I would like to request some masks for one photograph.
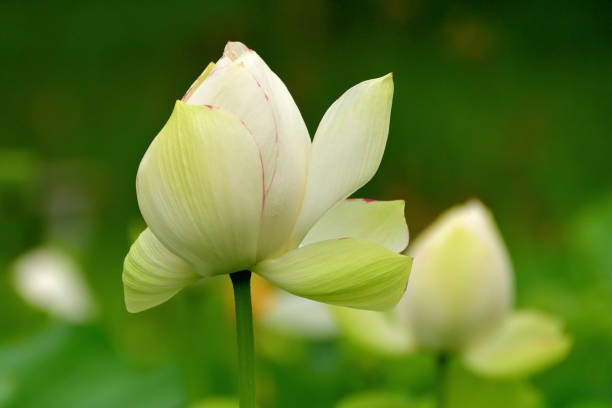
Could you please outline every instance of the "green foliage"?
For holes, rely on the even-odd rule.
[[[415,408],[423,406],[423,405],[412,402],[408,399],[401,395],[391,393],[382,391],[377,392],[366,392],[354,395],[347,398],[340,402],[335,408]]]
[[[452,370],[448,386],[448,404],[449,408],[486,408],[490,407],[507,408],[540,408],[544,406],[540,395],[534,388],[527,384],[519,381],[499,382],[487,380],[472,374],[462,368],[457,364]]]
[[[165,365],[150,369],[140,369],[118,358],[104,337],[97,329],[85,327],[73,328],[62,326],[51,326],[28,340],[4,347],[0,351],[0,406],[5,407],[56,407],[85,406],[95,408],[114,406],[123,407],[184,407],[186,400],[186,395],[180,373],[176,367]]]

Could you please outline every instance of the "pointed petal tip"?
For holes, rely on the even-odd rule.
[[[237,41],[234,42],[229,40],[226,44],[223,55],[233,61],[239,58],[244,54],[251,50],[246,45],[242,43]]]
[[[210,62],[204,70],[192,84],[182,98],[181,101],[189,103],[188,102],[190,98],[198,89],[206,79],[212,71],[215,66],[215,62]]]
[[[381,81],[388,82],[393,82],[394,74],[395,73],[391,72],[381,77],[380,78]]]
[[[465,202],[465,207],[470,208],[477,209],[475,208],[482,209],[486,209],[486,207],[482,202],[481,200],[475,197],[472,197]]]
[[[394,88],[393,72],[391,72],[387,74],[378,78],[373,79],[371,82],[373,84],[379,85],[381,90],[388,92],[392,95]]]

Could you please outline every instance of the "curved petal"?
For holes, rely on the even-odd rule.
[[[254,136],[262,155],[265,187],[264,206],[257,259],[262,259],[277,254],[285,248],[301,207],[304,193],[310,153],[310,137],[300,113],[286,86],[255,52],[249,49],[243,43],[229,42],[226,46],[224,54],[210,74],[191,95],[186,101],[191,104],[218,106],[232,113],[243,120]]]
[[[173,296],[183,288],[201,278],[187,262],[170,252],[154,235],[148,227],[134,243],[124,261],[123,280],[126,309],[133,314],[161,304]]]
[[[506,319],[495,329],[469,346],[464,352],[462,356],[464,364],[473,371],[483,376],[499,378],[514,378],[527,376],[547,368],[563,359],[567,354],[571,345],[571,341],[563,332],[562,324],[557,320],[540,312],[532,311],[519,311],[511,315]]]
[[[138,202],[143,216],[149,227],[166,247],[190,263],[198,272],[229,273],[247,268],[255,263],[263,196],[262,169],[258,149],[247,128],[234,116],[222,110],[190,105],[178,101],[169,121],[152,143],[141,162],[137,179]]]
[[[368,182],[374,175],[380,164],[386,143],[388,133],[393,91],[392,74],[363,82],[350,89],[329,108],[320,123],[313,141],[312,154],[303,206],[293,236],[294,242],[300,242],[311,227],[324,213],[339,201],[347,197]]]
[[[334,307],[333,312],[340,328],[350,341],[363,348],[371,351],[385,355],[400,355],[409,353],[413,351],[415,346],[414,341],[405,325],[403,325],[395,315],[372,311],[340,307]]]
[[[404,200],[388,201],[377,201],[365,199],[348,199],[341,202],[326,213],[312,228],[301,243],[302,246],[321,241],[346,237],[364,239],[381,245],[394,252],[403,252],[408,244],[409,235],[404,213]]]
[[[194,105],[211,106],[218,107],[231,113],[243,121],[253,135],[256,143],[262,155],[264,170],[264,182],[267,189],[276,170],[278,158],[278,130],[274,111],[266,93],[246,67],[244,63],[236,62],[215,71],[206,78],[191,94],[185,102]]]
[[[293,294],[326,303],[363,309],[384,310],[393,307],[403,295],[410,271],[411,258],[396,254],[381,246],[368,241],[350,238],[320,242],[290,251],[278,258],[264,261],[257,264],[253,270],[277,286]]]

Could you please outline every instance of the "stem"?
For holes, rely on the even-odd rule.
[[[242,271],[230,274],[234,292],[238,352],[239,378],[240,408],[256,408],[255,385],[254,352],[254,342],[252,312],[250,285],[251,272],[247,270]]]
[[[436,361],[436,404],[437,408],[445,408],[447,404],[447,395],[448,377],[449,355],[443,352],[438,354]]]

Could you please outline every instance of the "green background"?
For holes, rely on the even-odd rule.
[[[135,195],[135,173],[145,149],[167,119],[175,102],[209,62],[218,59],[227,40],[241,40],[259,53],[288,86],[312,135],[326,108],[350,85],[394,71],[395,93],[388,145],[378,174],[357,196],[406,200],[406,217],[413,237],[447,207],[477,196],[494,212],[512,256],[516,273],[518,306],[538,308],[562,317],[575,342],[568,360],[531,380],[538,404],[557,407],[612,407],[612,93],[612,3],[601,1],[428,2],[421,0],[272,2],[204,1],[144,2],[2,1],[0,6],[0,407],[180,407],[209,395],[232,395],[236,390],[234,340],[225,287],[189,289],[166,304],[142,314],[128,315],[122,302],[121,269],[134,231],[142,226]],[[342,341],[305,342],[299,339],[267,339],[279,354],[273,358],[261,353],[257,382],[264,407],[332,407],[339,399],[354,392],[380,389],[427,401],[432,381],[431,356],[387,360],[351,349]],[[99,316],[90,324],[71,327],[27,306],[12,289],[10,269],[13,261],[28,249],[50,243],[69,252],[80,265],[99,305]],[[458,373],[482,398],[482,390],[524,386],[515,384],[481,384]]]

